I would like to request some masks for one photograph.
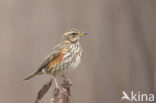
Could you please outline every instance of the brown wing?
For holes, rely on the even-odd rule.
[[[38,69],[36,73],[38,73],[42,71],[42,69],[46,68],[50,63],[59,57],[64,46],[63,44],[60,44],[56,46],[52,51],[48,57],[43,61],[41,65]]]
[[[62,52],[63,48],[64,48],[64,44],[59,44],[61,45],[58,45],[54,48],[49,56],[43,61],[41,65],[36,72],[24,79],[24,80],[28,80],[32,78],[41,73],[42,73],[42,70],[46,68],[48,66],[49,67],[55,63],[55,61],[57,61],[61,58],[59,57]]]

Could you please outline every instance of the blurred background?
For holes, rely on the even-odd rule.
[[[68,75],[73,83],[72,92],[72,103],[120,103],[123,90],[129,93],[132,91],[144,93],[155,93],[156,89],[156,33],[156,0],[0,0],[0,68],[0,103],[34,103],[38,91],[46,82],[50,80],[50,76],[39,76],[29,81],[23,82],[22,80],[27,76],[35,71],[39,66],[41,62],[49,53],[54,46],[60,42],[61,42],[62,34],[70,29],[78,29],[87,32],[89,34],[81,39],[81,44],[84,50],[82,63],[77,69]],[[46,96],[42,99],[41,103],[48,103],[52,95],[52,90],[50,90]]]

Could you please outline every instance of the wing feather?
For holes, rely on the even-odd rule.
[[[43,69],[47,67],[49,63],[59,56],[61,52],[62,48],[63,50],[64,45],[62,44],[57,45],[55,48],[54,48],[50,54],[51,55],[48,55],[46,59],[42,62],[40,67],[38,68],[37,73],[41,72],[42,70]]]

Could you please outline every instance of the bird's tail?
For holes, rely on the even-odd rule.
[[[25,78],[23,81],[28,80],[36,76],[37,75],[39,74],[37,73],[35,73]]]

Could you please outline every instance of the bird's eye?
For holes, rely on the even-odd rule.
[[[72,35],[77,35],[77,33],[72,33]]]

